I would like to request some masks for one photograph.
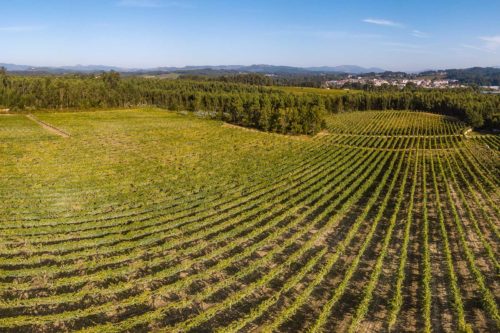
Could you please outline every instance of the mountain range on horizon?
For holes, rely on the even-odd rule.
[[[171,66],[147,68],[132,68],[102,65],[85,65],[63,66],[39,66],[23,65],[7,63],[0,63],[0,67],[4,67],[8,71],[13,72],[36,73],[62,74],[79,73],[92,73],[108,71],[114,71],[131,74],[152,73],[172,73],[172,72],[185,74],[190,72],[209,71],[226,73],[248,73],[271,74],[293,74],[297,75],[302,74],[306,75],[317,74],[360,74],[374,73],[378,74],[391,71],[376,67],[365,67],[354,65],[325,66],[307,67],[302,67],[271,65],[264,64],[246,65],[219,65],[191,66],[177,67]],[[409,71],[405,73],[413,74],[446,71],[464,71],[490,68],[496,70],[500,69],[500,65],[490,67],[475,67],[460,69],[429,69],[418,71]]]
[[[387,71],[381,68],[373,67],[367,68],[354,65],[326,66],[310,67],[279,66],[275,65],[260,64],[250,65],[222,65],[190,66],[179,67],[167,66],[148,68],[131,68],[114,66],[100,65],[85,65],[63,66],[41,66],[23,65],[7,63],[0,63],[0,67],[5,67],[8,71],[19,72],[52,72],[56,73],[79,72],[88,73],[113,70],[119,72],[127,73],[148,72],[170,72],[206,70],[253,73],[274,74],[285,74],[336,73],[360,74],[369,73],[381,73]]]

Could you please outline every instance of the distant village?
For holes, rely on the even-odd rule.
[[[408,85],[413,85],[420,88],[439,89],[461,88],[466,87],[458,82],[458,80],[436,79],[423,79],[393,78],[384,78],[362,77],[356,77],[350,76],[344,79],[327,81],[326,83],[326,87],[331,88],[341,88],[348,87],[352,85],[371,85],[376,87],[380,87],[385,85],[396,86],[401,89],[405,88]]]

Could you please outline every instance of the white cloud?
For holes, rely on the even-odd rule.
[[[46,27],[40,26],[31,26],[25,25],[27,26],[0,26],[0,32],[27,32],[43,30]]]
[[[391,27],[403,27],[403,25],[399,23],[392,21],[384,19],[380,19],[368,18],[361,21],[363,21],[363,22],[377,25]]]
[[[480,37],[478,38],[484,42],[485,42],[485,47],[490,50],[495,50],[500,48],[500,35],[496,35],[498,36],[486,36]]]
[[[148,8],[160,8],[167,7],[188,8],[192,8],[192,5],[182,1],[173,1],[151,0],[121,0],[117,2],[117,6],[125,7]]]
[[[426,38],[430,37],[429,34],[426,33],[418,30],[413,30],[411,34],[412,34],[412,36],[419,38]]]

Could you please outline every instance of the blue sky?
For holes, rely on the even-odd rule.
[[[59,65],[96,64],[137,67],[234,64],[268,64],[298,66],[309,66],[354,64],[368,67],[375,66],[393,70],[418,70],[434,68],[460,68],[474,66],[500,66],[500,0],[258,0],[0,0],[0,62],[21,64],[55,66]]]

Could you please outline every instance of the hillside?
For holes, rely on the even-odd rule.
[[[421,73],[421,75],[439,76],[449,78],[447,79],[457,80],[461,83],[466,84],[474,84],[482,86],[500,86],[500,68],[490,67],[482,68],[484,67],[472,67],[474,68],[462,69],[452,69],[437,71],[430,71]]]

